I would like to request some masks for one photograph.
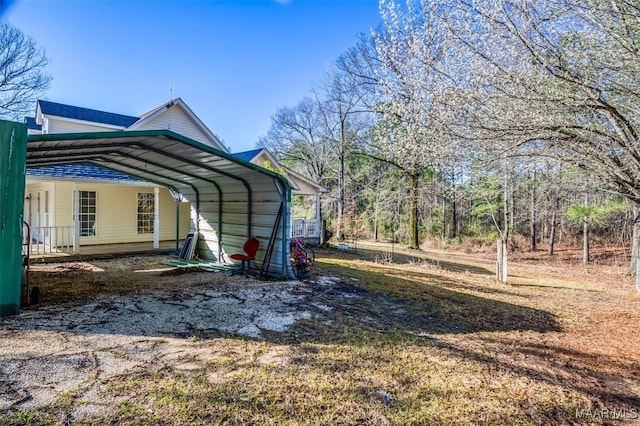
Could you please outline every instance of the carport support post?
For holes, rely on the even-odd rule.
[[[175,200],[176,208],[176,228],[175,247],[175,251],[179,251],[180,229],[180,201],[178,197],[176,196]]]
[[[159,248],[159,214],[160,210],[159,205],[159,187],[154,187],[154,223],[153,246],[154,250]]]
[[[80,207],[79,192],[78,185],[74,182],[73,193],[73,207],[74,205],[73,220],[74,231],[73,236],[73,254],[79,254],[80,228]]]

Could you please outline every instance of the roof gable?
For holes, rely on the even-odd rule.
[[[38,105],[37,107],[41,114],[77,120],[96,123],[106,124],[125,128],[130,126],[140,119],[137,117],[129,116],[86,108],[68,105],[42,100],[38,100]]]
[[[146,124],[156,119],[164,114],[169,110],[178,107],[191,122],[210,142],[214,148],[221,150],[227,153],[229,153],[227,148],[219,139],[199,118],[188,106],[181,98],[176,98],[146,113],[141,115],[137,121],[129,126],[127,130],[142,130]]]

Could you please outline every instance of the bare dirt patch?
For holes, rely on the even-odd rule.
[[[314,286],[332,286],[340,280],[325,279],[314,284],[295,281],[273,282],[222,273],[203,272],[196,269],[177,269],[165,266],[165,257],[147,256],[85,262],[40,264],[32,267],[31,284],[42,288],[43,304],[23,311],[19,316],[0,319],[0,411],[16,408],[33,409],[50,405],[72,395],[73,417],[104,416],[117,407],[118,398],[104,396],[105,385],[114,379],[159,364],[187,373],[202,370],[205,364],[218,355],[206,349],[203,340],[229,336],[263,339],[265,332],[283,332],[298,320],[310,318],[321,310],[308,302]],[[260,362],[277,362],[273,356],[265,354]]]

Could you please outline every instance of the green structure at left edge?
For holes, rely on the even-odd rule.
[[[25,180],[25,173],[27,138],[27,131],[26,124],[0,120],[0,316],[14,315],[19,313],[20,306],[22,271],[22,233]]]

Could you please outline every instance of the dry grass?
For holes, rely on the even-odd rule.
[[[640,298],[623,269],[603,264],[584,268],[567,263],[556,265],[529,262],[511,265],[512,283],[506,286],[493,281],[491,258],[441,251],[398,251],[398,247],[370,246],[355,252],[317,251],[317,264],[321,272],[344,276],[340,289],[315,289],[305,303],[319,307],[315,318],[301,321],[285,333],[265,333],[266,339],[254,340],[231,337],[192,340],[200,355],[198,369],[179,368],[160,362],[101,383],[105,393],[120,400],[116,413],[97,419],[77,419],[77,423],[114,424],[247,424],[284,425],[317,424],[426,425],[459,424],[616,424],[615,416],[623,412],[625,425],[639,423],[640,389]],[[64,400],[43,409],[0,413],[0,423],[37,424],[69,421],[69,402]],[[105,275],[75,287],[76,303],[99,287],[101,293],[126,291],[127,284],[108,287],[115,277]]]

